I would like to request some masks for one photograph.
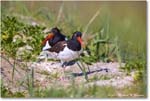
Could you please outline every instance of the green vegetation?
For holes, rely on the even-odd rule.
[[[146,65],[145,61],[141,60],[133,60],[132,62],[130,61],[127,62],[124,67],[121,68],[126,71],[128,73],[133,72],[131,71],[136,71],[134,75],[134,79],[136,80],[140,80],[145,81],[147,80],[145,79],[147,74],[145,70],[146,70]]]
[[[2,41],[2,51],[5,51],[6,54],[14,58],[16,58],[16,53],[19,48],[20,47],[24,47],[22,46],[28,45],[32,47],[33,49],[32,48],[32,53],[24,50],[25,53],[26,51],[26,54],[23,54],[22,59],[24,60],[28,60],[32,58],[30,57],[35,58],[35,54],[37,56],[39,53],[41,49],[41,45],[40,47],[41,42],[44,37],[42,34],[43,32],[41,31],[45,28],[44,27],[28,25],[23,23],[19,21],[18,21],[16,17],[7,16],[3,16],[2,19],[2,37],[1,35]],[[30,54],[35,53],[32,55]]]
[[[145,2],[141,2],[141,6],[135,6],[136,3],[134,2],[129,3],[125,2],[120,3],[120,5],[127,5],[128,7],[120,7],[120,8],[116,6],[112,7],[112,3],[110,2],[100,4],[95,2],[90,4],[89,2],[87,7],[84,6],[84,2],[81,3],[77,2],[78,5],[75,6],[74,2],[58,2],[58,4],[53,2],[49,3],[43,2],[41,4],[45,5],[45,7],[41,7],[40,3],[37,2],[6,2],[2,1],[1,26],[1,52],[3,52],[8,56],[14,59],[18,59],[22,61],[35,61],[41,50],[41,42],[45,35],[43,31],[47,28],[55,27],[56,26],[61,29],[63,33],[69,37],[71,37],[72,33],[77,30],[84,32],[84,39],[86,46],[84,50],[89,51],[89,56],[84,56],[79,59],[81,63],[81,67],[87,68],[87,65],[82,64],[83,62],[87,64],[91,64],[99,61],[108,62],[117,62],[121,63],[124,62],[125,66],[121,68],[129,75],[131,75],[130,72],[135,71],[134,77],[135,81],[135,88],[117,90],[112,87],[103,87],[93,86],[86,89],[83,85],[77,86],[74,84],[67,88],[61,88],[52,87],[43,89],[34,87],[34,72],[33,67],[31,72],[27,72],[26,82],[28,86],[28,94],[32,97],[65,97],[74,98],[88,97],[92,98],[96,97],[101,98],[116,97],[118,92],[129,95],[136,92],[138,94],[144,95],[146,98],[146,80],[147,76],[146,69],[146,6]],[[5,88],[1,81],[1,91],[2,97],[25,97],[25,94],[20,92],[12,93],[9,89]],[[23,48],[23,53],[18,52],[19,48]],[[89,79],[88,78],[84,71],[85,79]],[[99,78],[102,79],[108,79],[110,78],[104,77]],[[50,76],[54,77],[57,78],[57,74]],[[95,77],[91,81],[99,79]],[[45,71],[41,73],[48,75]],[[87,10],[88,5],[89,9]],[[140,88],[142,89],[135,89]]]
[[[21,98],[25,97],[24,94],[25,93],[20,92],[16,92],[14,93],[10,91],[10,90],[3,85],[3,81],[2,79],[0,83],[1,85],[1,96],[5,98],[13,98],[11,97],[16,98]]]
[[[67,88],[67,90],[64,88],[48,88],[44,90],[42,89],[37,90],[35,94],[35,97],[40,97],[44,98],[47,97],[45,98],[52,96],[54,98],[59,98],[63,97],[72,98],[88,98],[86,97],[91,98],[91,97],[94,98],[94,97],[97,98],[95,97],[101,98],[99,97],[105,98],[110,97],[107,95],[112,94],[116,95],[115,94],[114,89],[110,87],[102,87],[94,86],[87,88],[86,88],[82,86],[81,87],[73,86],[75,87],[71,86]],[[107,92],[102,92],[105,91]]]

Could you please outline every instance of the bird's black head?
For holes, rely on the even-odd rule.
[[[82,46],[82,40],[81,36],[82,38],[82,33],[78,31],[77,31],[73,33],[72,40],[77,40]]]
[[[81,37],[80,38],[82,37],[82,33],[78,31],[77,31],[73,33],[72,39],[77,39],[77,37]]]
[[[50,32],[51,33],[56,34],[60,33],[60,30],[56,27],[54,28],[52,28]]]
[[[45,45],[47,41],[53,38],[58,35],[60,35],[60,30],[56,27],[54,28],[52,28],[51,31],[47,32],[49,34],[47,36],[42,43],[42,45]]]

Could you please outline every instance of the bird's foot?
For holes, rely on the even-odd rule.
[[[64,68],[66,67],[68,63],[66,62],[65,61],[62,65],[63,69]]]

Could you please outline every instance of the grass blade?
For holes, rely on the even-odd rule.
[[[93,22],[100,13],[100,10],[98,10],[90,20],[86,26],[83,32],[83,36],[84,38],[85,34],[87,31],[92,22]]]
[[[55,25],[57,26],[57,25],[60,20],[63,13],[63,11],[64,3],[62,3],[59,10],[57,18]]]
[[[88,81],[88,76],[87,75],[85,67],[82,62],[80,62],[82,64],[80,65],[77,61],[77,64],[81,70],[82,71],[87,82]],[[84,69],[81,68],[84,67]],[[81,65],[82,65],[82,66]],[[89,68],[88,68],[89,69]],[[89,70],[90,71],[90,70]]]

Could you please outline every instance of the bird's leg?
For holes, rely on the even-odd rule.
[[[64,62],[62,65],[64,77],[65,77],[65,70],[67,63],[68,62]]]
[[[91,72],[89,66],[87,66],[88,70],[88,72]]]
[[[63,70],[62,74],[60,78],[60,80],[62,80],[64,75],[64,70],[65,62],[61,61],[61,65]]]
[[[63,80],[64,82],[65,78],[65,68],[61,68],[63,69],[62,72],[62,73],[59,80]]]
[[[85,69],[86,68],[82,69],[79,63],[77,62],[78,67],[80,68],[85,77],[86,81],[88,81],[88,77]]]
[[[45,62],[47,63],[48,59],[48,54],[46,54]]]
[[[45,61],[47,64],[47,58],[46,56]]]
[[[63,71],[61,76],[60,79],[61,80],[63,80],[64,82],[65,78],[65,70],[67,62],[65,62],[61,61],[62,67],[63,70],[61,71]]]
[[[63,67],[64,62],[61,60],[60,63],[61,61],[61,66]]]

